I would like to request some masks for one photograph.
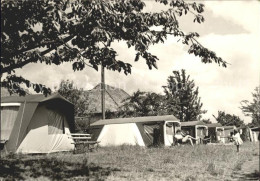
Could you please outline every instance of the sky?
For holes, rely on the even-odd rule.
[[[158,93],[163,93],[162,85],[166,85],[168,76],[172,75],[172,70],[178,70],[185,69],[187,73],[199,88],[199,95],[203,103],[203,108],[209,111],[202,117],[216,122],[212,115],[217,115],[217,111],[223,111],[240,116],[247,123],[251,121],[250,117],[245,117],[239,108],[241,100],[252,100],[252,93],[255,87],[260,86],[260,12],[260,1],[243,1],[199,1],[205,5],[205,12],[203,15],[206,19],[203,24],[197,24],[193,23],[193,16],[185,16],[180,19],[180,27],[186,32],[198,32],[201,36],[197,39],[202,45],[215,52],[216,54],[229,63],[227,68],[220,67],[216,64],[207,64],[201,63],[199,59],[194,56],[187,53],[187,47],[173,37],[168,37],[164,44],[159,44],[151,47],[150,52],[159,58],[158,64],[158,69],[150,70],[143,59],[134,62],[136,52],[132,48],[128,49],[124,42],[119,42],[112,45],[118,52],[119,59],[132,64],[133,65],[131,75],[110,71],[106,71],[106,84],[121,88],[130,94],[138,90],[145,91],[152,91]],[[92,88],[100,82],[100,73],[88,67],[84,70],[79,72],[73,72],[71,64],[67,63],[58,66],[54,65],[50,66],[39,64],[30,64],[21,69],[17,70],[16,72],[29,80],[43,84],[53,89],[58,86],[61,80],[73,80],[76,86],[87,90]],[[158,12],[166,8],[162,5],[156,4],[152,1],[146,1],[145,11]]]

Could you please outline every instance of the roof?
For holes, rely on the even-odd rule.
[[[202,121],[189,121],[187,122],[181,122],[181,126],[183,127],[186,126],[190,126],[201,125],[205,125],[207,124]]]
[[[237,127],[235,126],[221,126],[224,127],[225,130],[234,129]]]
[[[249,129],[253,130],[251,131],[260,131],[260,127],[254,127]]]
[[[46,97],[42,94],[35,94],[23,96],[14,96],[2,97],[1,99],[1,103],[22,103],[26,101],[27,102],[42,102],[47,101],[53,99],[61,99],[71,104],[70,102],[59,94],[57,93],[50,95]]]
[[[91,124],[91,126],[95,126],[111,124],[116,124],[133,123],[137,123],[152,122],[169,121],[174,121],[179,122],[179,120],[175,117],[172,115],[165,115],[163,116],[156,116],[140,117],[126,118],[108,119],[96,121],[95,123]]]
[[[208,128],[217,127],[221,127],[223,126],[219,123],[210,123],[212,124],[206,124],[206,126],[210,127]]]
[[[114,112],[118,111],[118,109],[121,105],[122,107],[122,101],[131,96],[122,89],[114,87],[107,85],[105,85],[106,90],[105,95],[105,105],[106,111]],[[91,90],[85,91],[84,94],[87,100],[88,99],[89,101],[89,109],[91,113],[100,113],[102,112],[101,103],[101,84],[99,84]]]

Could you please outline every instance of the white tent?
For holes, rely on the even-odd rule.
[[[104,126],[101,132],[99,138],[98,136],[98,141],[102,141],[100,143],[101,146],[112,145],[116,146],[126,144],[132,145],[136,145],[145,146],[144,142],[138,128],[135,123],[130,123],[128,124],[113,124]]]
[[[165,116],[152,116],[146,117],[124,118],[112,119],[100,120],[92,124],[91,123],[91,128],[90,132],[93,134],[93,138],[96,138],[97,141],[99,141],[101,146],[112,146],[127,145],[131,145],[148,146],[161,144],[167,146],[171,146],[173,142],[173,138],[176,131],[176,127],[180,127],[180,122],[175,117],[171,115]]]
[[[74,129],[74,106],[58,94],[47,97],[42,96],[44,95],[30,95],[23,97],[12,96],[8,97],[3,97],[1,100],[1,135],[0,133],[1,142],[5,142],[5,150],[18,153],[46,153],[62,151],[69,151],[74,149],[73,140],[68,138],[69,131]]]

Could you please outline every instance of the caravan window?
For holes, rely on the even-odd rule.
[[[65,134],[64,122],[65,120],[65,115],[64,115],[61,113],[57,111],[53,110],[48,110],[48,134]]]
[[[174,128],[175,130],[174,125],[174,123],[167,122],[166,125],[166,134],[169,135],[174,135],[175,132]]]
[[[205,127],[198,127],[197,130],[197,136],[203,138],[208,134],[207,128]]]
[[[0,126],[1,130],[0,131],[0,139],[3,140],[9,140],[10,135],[14,125],[15,121],[16,120],[19,108],[19,106],[2,106],[1,104],[1,122]]]

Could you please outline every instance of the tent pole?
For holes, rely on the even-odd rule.
[[[105,76],[104,67],[102,63],[101,65],[101,99],[102,115],[102,119],[105,119]]]
[[[16,142],[15,151],[17,150],[17,147],[19,139],[21,127],[24,115],[25,108],[26,104],[26,99],[24,102],[24,105],[21,118],[20,124],[18,132],[18,134]]]
[[[197,125],[195,125],[195,138],[197,139]],[[198,142],[196,139],[195,143],[198,144]]]

